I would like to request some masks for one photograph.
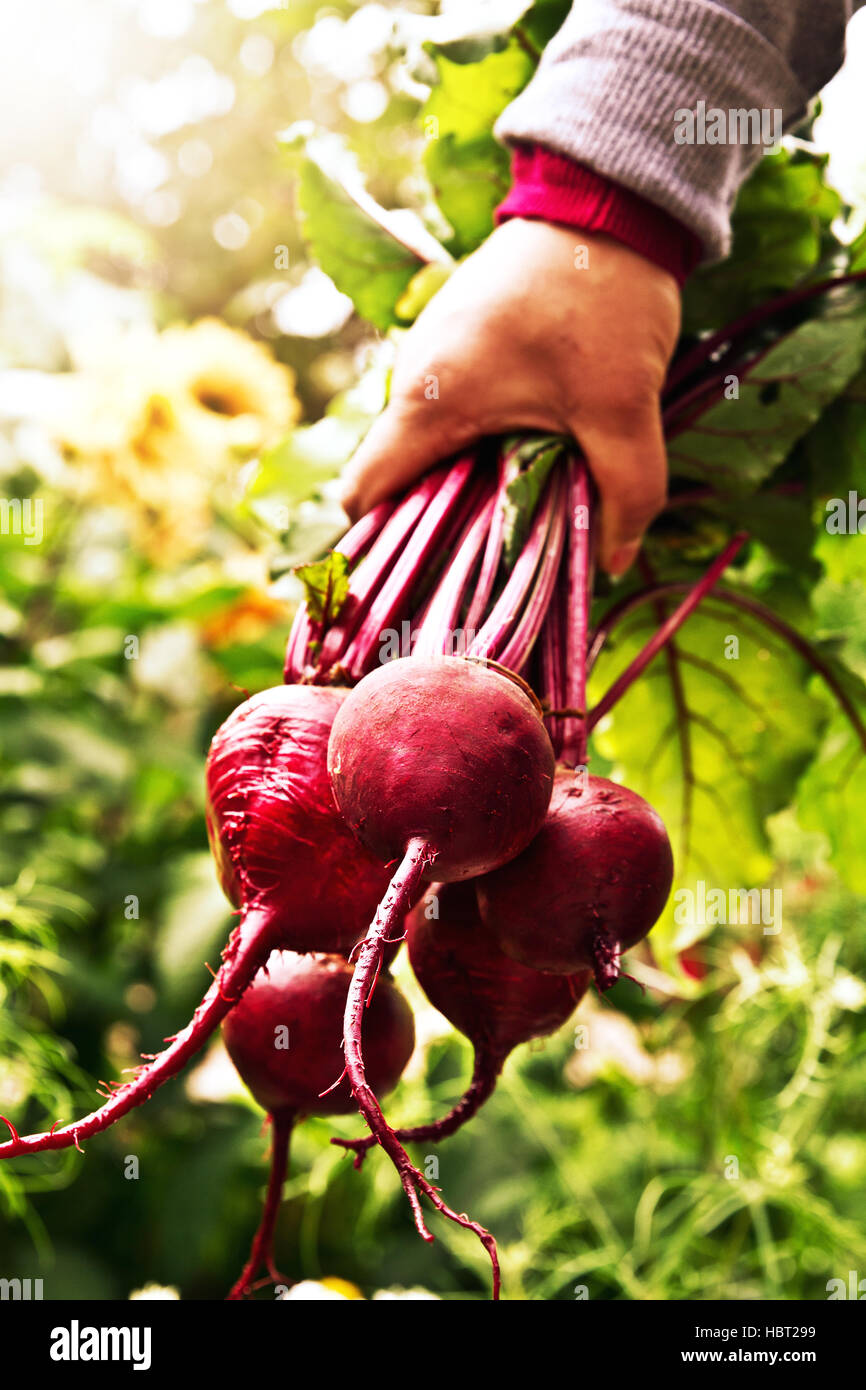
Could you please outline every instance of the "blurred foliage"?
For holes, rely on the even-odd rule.
[[[0,535],[0,1106],[21,1131],[92,1108],[96,1079],[116,1077],[190,1016],[232,920],[211,870],[203,818],[203,762],[211,734],[243,694],[279,682],[286,631],[302,587],[291,566],[317,560],[343,527],[333,482],[386,396],[392,342],[454,265],[484,238],[507,180],[507,159],[489,133],[498,111],[525,82],[566,7],[561,0],[483,5],[288,4],[88,0],[41,38],[45,70],[79,74],[67,90],[22,84],[14,43],[3,49],[18,116],[0,138],[15,143],[0,201],[0,493],[32,504],[30,533]],[[827,1280],[866,1268],[862,1192],[866,1176],[866,911],[862,903],[863,776],[848,726],[799,660],[740,619],[737,677],[718,658],[730,620],[710,606],[682,634],[690,757],[701,781],[687,815],[695,871],[711,882],[770,882],[785,893],[781,934],[739,921],[677,937],[669,925],[629,965],[647,993],[625,980],[543,1047],[521,1050],[481,1118],[440,1150],[440,1179],[453,1206],[471,1211],[500,1237],[507,1296],[541,1299],[602,1298],[825,1298]],[[122,1298],[153,1280],[192,1298],[221,1298],[238,1273],[258,1215],[267,1136],[217,1043],[193,1070],[86,1148],[0,1166],[0,1274],[44,1277],[46,1297]],[[823,646],[859,696],[866,667],[864,565],[857,535],[831,537],[823,527],[825,499],[864,485],[863,300],[853,297],[791,323],[742,401],[678,437],[671,459],[684,479],[724,462],[742,488],[660,518],[647,555],[663,578],[690,578],[737,525],[759,538],[736,577]],[[279,1230],[279,1264],[291,1278],[344,1278],[370,1296],[384,1286],[423,1287],[444,1298],[486,1298],[488,1271],[473,1239],[436,1224],[434,1247],[417,1241],[391,1168],[374,1153],[359,1174],[328,1142],[331,1126],[316,1120],[299,1127]],[[732,257],[694,277],[686,299],[686,334],[713,328],[795,283],[862,260],[862,237],[849,256],[830,228],[841,206],[820,157],[801,145],[764,160],[738,200]],[[674,835],[683,835],[684,745],[671,724],[672,692],[656,667],[597,734],[593,767],[614,769],[663,808]],[[402,959],[396,968],[416,1007],[420,1048],[390,1108],[396,1121],[417,1122],[450,1105],[469,1069],[468,1048],[423,1001]],[[627,662],[649,619],[644,609],[614,635],[597,671],[606,682]]]

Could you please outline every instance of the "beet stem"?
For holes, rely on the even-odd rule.
[[[558,475],[553,479],[554,499],[551,524],[538,573],[526,601],[520,620],[498,658],[502,665],[519,673],[529,660],[538,637],[555,588],[566,537],[566,515],[564,499],[567,494],[567,484],[564,491],[562,478]]]
[[[713,588],[728,565],[739,551],[747,538],[747,532],[739,532],[732,539],[703,576],[690,590],[684,600],[659,628],[625,670],[610,687],[588,715],[588,730],[592,730],[600,720],[620,699]]]
[[[417,638],[412,649],[412,655],[419,657],[430,657],[443,654],[460,654],[453,651],[453,636],[457,627],[463,594],[481,550],[489,534],[496,500],[495,494],[485,489],[482,493],[465,530],[453,560],[448,566],[428,604],[423,619],[418,626]]]
[[[565,653],[566,611],[567,594],[561,571],[568,559],[561,559],[560,571],[541,633],[540,662],[540,674],[541,692],[551,713],[547,714],[545,720],[557,760],[561,761],[563,737],[563,717],[551,711],[559,711],[565,708],[566,664]]]
[[[702,339],[674,364],[668,374],[662,399],[667,403],[672,392],[685,381],[727,343],[733,343],[783,311],[837,288],[866,280],[866,270],[834,276],[822,281],[796,287],[760,304],[715,332]]]
[[[378,504],[355,524],[342,538],[334,548],[346,557],[354,565],[376,539],[396,507],[394,501],[388,500]],[[302,603],[297,610],[287,643],[284,670],[284,683],[292,684],[300,681],[305,673],[306,655],[310,642],[325,635],[319,632],[310,617],[307,603]]]
[[[395,626],[426,568],[439,554],[453,533],[455,520],[467,509],[467,496],[471,507],[476,481],[473,455],[466,455],[453,463],[433,496],[429,499],[414,531],[388,571],[362,622],[342,654],[342,660],[351,676],[359,679],[374,664],[381,646],[384,631]]]
[[[494,1092],[505,1058],[492,1050],[481,1047],[476,1048],[472,1078],[465,1092],[448,1113],[435,1121],[422,1125],[395,1130],[395,1134],[403,1142],[431,1141],[438,1142],[454,1134],[473,1117]],[[377,1141],[373,1134],[353,1139],[332,1137],[331,1143],[351,1150],[356,1154],[355,1167],[359,1168],[367,1152]]]
[[[251,1281],[259,1268],[264,1263],[273,1283],[288,1282],[275,1268],[273,1258],[273,1240],[288,1164],[290,1139],[296,1118],[295,1109],[281,1108],[272,1113],[272,1146],[269,1182],[260,1224],[252,1243],[249,1257],[239,1278],[227,1296],[226,1301],[242,1300],[252,1289]]]
[[[423,838],[412,838],[361,947],[348,993],[344,1017],[344,1051],[346,1072],[361,1115],[368,1125],[374,1139],[387,1153],[396,1169],[413,1213],[416,1228],[422,1239],[429,1242],[434,1238],[426,1226],[418,1194],[424,1194],[441,1214],[463,1228],[474,1232],[488,1253],[493,1271],[493,1299],[499,1298],[500,1274],[495,1239],[482,1226],[448,1207],[438,1192],[414,1166],[393,1129],[389,1126],[366,1078],[362,1047],[362,1031],[364,1012],[370,1000],[380,968],[385,940],[395,928],[400,929],[402,920],[413,904],[414,895],[426,870],[435,860],[436,852]]]
[[[556,511],[557,492],[554,486],[556,479],[552,474],[547,483],[543,499],[536,510],[529,535],[513,568],[505,587],[481,629],[470,645],[467,654],[474,657],[498,661],[500,653],[506,645],[522,612],[547,546]]]
[[[569,463],[569,482],[568,495],[569,529],[568,567],[566,572],[567,600],[565,703],[566,709],[582,711],[580,718],[570,713],[563,719],[561,760],[566,766],[574,767],[586,765],[588,732],[586,690],[587,652],[592,582],[592,495],[588,469],[583,459],[572,459]]]
[[[428,504],[435,496],[448,470],[443,466],[426,475],[401,501],[362,560],[354,570],[350,579],[348,597],[336,622],[325,636],[315,663],[315,674],[320,679],[325,679],[333,667],[339,663],[368,611],[389,575],[394,564],[422,519]]]
[[[485,614],[500,566],[504,542],[505,512],[508,454],[501,454],[498,465],[496,504],[474,595],[470,603],[465,620],[466,631],[475,631]]]
[[[250,910],[233,930],[223,954],[223,962],[210,987],[186,1027],[177,1034],[168,1047],[140,1069],[132,1081],[119,1085],[105,1104],[81,1119],[48,1131],[26,1135],[0,1144],[0,1159],[36,1152],[80,1146],[80,1141],[105,1130],[131,1110],[149,1099],[156,1089],[180,1071],[189,1059],[199,1051],[267,960],[273,945],[271,917],[262,911]]]

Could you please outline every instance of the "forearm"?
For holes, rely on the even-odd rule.
[[[760,140],[744,139],[732,126],[724,143],[711,143],[697,122],[689,142],[686,121],[676,113],[699,110],[781,112],[780,126],[785,130],[802,117],[810,97],[831,77],[843,61],[845,24],[857,0],[606,0],[578,0],[562,28],[549,44],[534,79],[498,120],[496,134],[514,144],[537,144],[569,158],[651,202],[698,238],[708,261],[726,255],[730,241],[730,214],[738,189],[766,147]]]

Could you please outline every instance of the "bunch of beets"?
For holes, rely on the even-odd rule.
[[[592,711],[586,708],[586,671],[600,644],[589,628],[594,497],[585,464],[562,445],[512,557],[507,554],[508,487],[521,441],[485,444],[424,477],[402,500],[380,504],[348,532],[336,553],[347,583],[300,606],[289,638],[284,683],[251,696],[233,712],[213,738],[207,762],[208,831],[222,887],[239,914],[214,981],[187,1025],[85,1118],[38,1134],[13,1137],[0,1147],[0,1157],[71,1146],[111,1125],[179,1071],[221,1024],[228,1054],[272,1123],[272,1169],[261,1225],[231,1299],[251,1293],[261,1266],[278,1282],[272,1249],[292,1127],[303,1116],[360,1112],[370,1132],[355,1140],[334,1139],[355,1152],[355,1166],[378,1144],[395,1165],[421,1237],[431,1240],[420,1199],[480,1238],[493,1264],[493,1298],[500,1292],[496,1242],[482,1226],[453,1210],[409,1158],[404,1143],[453,1135],[488,1098],[511,1049],[566,1022],[592,980],[601,992],[618,979],[621,953],[645,937],[664,909],[674,875],[670,843],[660,817],[635,792],[586,771],[588,733],[712,587],[745,538],[737,536]],[[468,1090],[447,1116],[402,1132],[389,1127],[377,1098],[395,1086],[415,1045],[411,1010],[387,970],[403,938],[416,977],[429,999],[474,1045],[475,1066]],[[393,656],[385,636],[400,633],[404,654]]]

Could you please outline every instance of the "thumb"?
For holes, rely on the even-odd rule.
[[[665,504],[667,492],[667,458],[658,410],[656,406],[626,434],[615,426],[609,429],[588,429],[583,424],[577,434],[599,492],[601,507],[599,549],[599,564],[612,576],[622,575],[636,559],[646,530]]]
[[[394,398],[372,425],[347,466],[343,476],[342,506],[354,521],[387,497],[402,491],[429,468],[471,441],[475,435],[470,424],[461,426],[436,398],[420,402],[402,397]]]

